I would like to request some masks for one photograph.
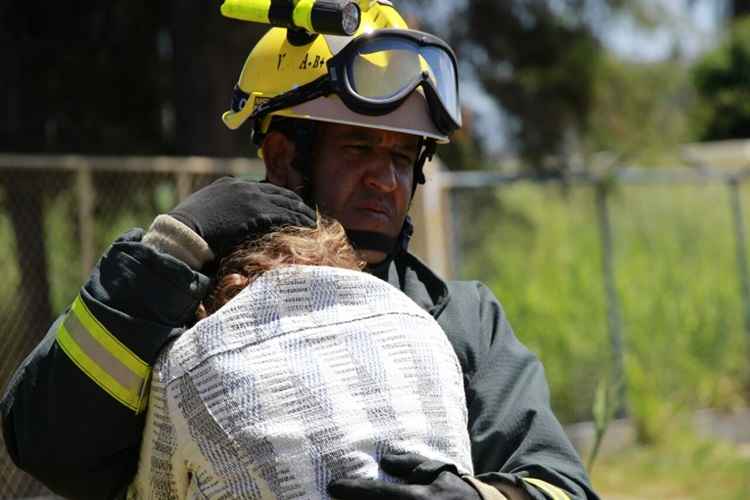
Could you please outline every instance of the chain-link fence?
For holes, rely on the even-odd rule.
[[[731,407],[746,404],[748,388],[746,314],[749,303],[744,201],[750,194],[741,184],[742,173],[668,172],[625,170],[610,178],[574,177],[563,183],[481,173],[437,173],[431,176],[413,210],[421,212],[415,248],[445,274],[485,281],[499,297],[520,339],[540,355],[546,366],[555,409],[565,422],[589,419],[598,383],[620,377],[627,382],[628,406],[646,440],[675,412],[695,406]],[[240,160],[46,157],[0,156],[0,318],[0,385],[4,388],[16,367],[41,339],[52,319],[71,302],[100,253],[127,228],[148,226],[155,214],[170,210],[182,197],[226,173],[256,178],[263,172],[259,163]],[[0,452],[0,499],[44,496],[47,492],[11,464],[3,448]],[[447,240],[451,259],[436,251]]]
[[[743,184],[748,171],[684,169],[623,169],[608,175],[579,174],[546,183],[529,176],[506,176],[489,173],[443,173],[436,179],[451,196],[453,275],[465,279],[478,279],[488,284],[500,299],[519,338],[542,358],[550,383],[554,410],[564,422],[591,420],[598,387],[606,387],[620,413],[632,416],[641,440],[655,440],[676,414],[708,406],[732,411],[750,403],[750,283],[746,228],[750,187]]]
[[[117,236],[131,227],[147,227],[155,214],[167,211],[186,195],[228,173],[258,179],[263,171],[259,162],[199,159],[137,158],[60,158],[0,156],[0,271],[4,279],[0,292],[0,387],[5,387],[17,366],[41,340],[54,317],[70,303],[98,257]],[[50,494],[44,488],[12,465],[3,445],[0,454],[0,498],[26,498]]]

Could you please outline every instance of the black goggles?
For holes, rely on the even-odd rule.
[[[254,110],[252,118],[256,120],[268,114],[305,103],[314,99],[332,94],[338,95],[348,108],[357,113],[378,116],[387,114],[398,108],[417,88],[421,88],[427,101],[433,123],[440,132],[448,135],[461,127],[461,115],[456,57],[453,51],[444,41],[430,34],[412,30],[392,29],[382,29],[355,38],[327,62],[328,73],[315,80],[262,103]]]

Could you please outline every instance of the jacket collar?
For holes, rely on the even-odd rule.
[[[435,318],[439,316],[448,304],[450,297],[447,284],[416,257],[408,252],[402,251],[396,257],[392,257],[377,266],[369,267],[367,271],[399,289],[426,311]]]

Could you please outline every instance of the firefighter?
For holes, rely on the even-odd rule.
[[[233,92],[231,109],[222,116],[228,128],[250,127],[267,169],[267,182],[257,183],[227,177],[193,194],[169,213],[157,216],[148,231],[132,230],[120,237],[103,256],[69,309],[51,327],[46,337],[17,370],[1,403],[5,443],[14,462],[59,494],[78,500],[121,497],[137,468],[150,371],[160,348],[194,322],[194,313],[208,286],[216,261],[239,241],[284,225],[313,226],[317,210],[340,221],[373,274],[403,291],[438,321],[456,352],[463,371],[475,476],[461,478],[451,466],[414,455],[384,456],[381,466],[404,483],[349,479],[333,482],[328,489],[338,499],[432,498],[596,499],[580,460],[551,411],[544,371],[539,361],[517,340],[496,297],[480,282],[445,282],[407,251],[412,228],[407,213],[417,185],[424,182],[423,164],[461,123],[456,59],[449,46],[434,36],[409,29],[390,1],[376,1],[362,9],[359,29],[350,36],[314,35],[294,29],[272,28],[251,51]]]

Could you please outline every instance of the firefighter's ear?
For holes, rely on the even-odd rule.
[[[263,155],[267,173],[267,180],[276,185],[293,189],[296,185],[297,181],[293,165],[296,149],[294,143],[283,134],[277,131],[272,131],[265,137],[262,145]]]

